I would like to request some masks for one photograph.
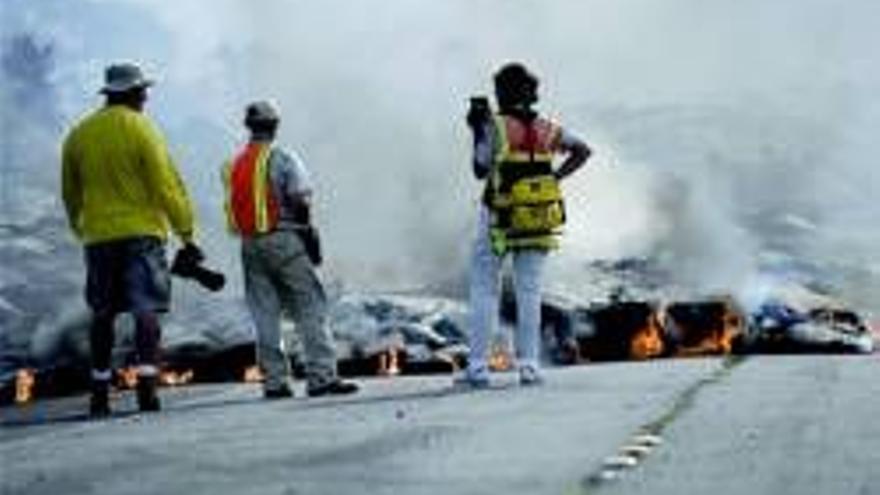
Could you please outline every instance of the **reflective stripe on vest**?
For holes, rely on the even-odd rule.
[[[226,211],[230,230],[244,236],[248,236],[271,232],[276,227],[278,220],[279,208],[270,183],[269,174],[269,158],[272,150],[268,143],[251,142],[231,161],[227,164],[224,176],[227,192]]]

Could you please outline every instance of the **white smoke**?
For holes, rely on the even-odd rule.
[[[242,106],[252,98],[272,98],[280,103],[284,119],[280,140],[300,152],[315,175],[330,272],[354,286],[382,289],[421,286],[461,278],[470,246],[478,186],[469,173],[468,136],[461,117],[469,94],[490,92],[490,73],[507,59],[524,60],[542,76],[542,107],[592,144],[596,158],[565,186],[569,199],[569,234],[550,271],[555,276],[578,277],[572,268],[597,258],[652,257],[670,267],[679,282],[705,292],[747,292],[756,274],[780,260],[825,277],[843,296],[869,305],[880,292],[876,193],[880,180],[874,166],[878,123],[878,34],[871,20],[878,18],[880,7],[868,0],[840,4],[821,0],[764,2],[756,0],[719,4],[695,0],[603,2],[593,1],[527,2],[523,1],[359,2],[336,0],[314,3],[274,1],[246,2],[179,0],[172,5],[155,0],[44,2],[11,1],[12,8],[30,29],[58,38],[67,56],[58,66],[66,88],[65,108],[81,111],[94,103],[103,65],[117,59],[141,60],[159,80],[150,109],[164,126],[201,210],[208,252],[235,267],[234,243],[223,235],[217,167],[243,137],[239,124]]]

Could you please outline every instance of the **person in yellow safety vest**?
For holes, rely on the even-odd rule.
[[[557,124],[539,115],[532,107],[537,102],[538,79],[520,63],[507,63],[495,74],[494,81],[498,112],[493,114],[486,98],[473,98],[467,120],[474,136],[473,169],[477,178],[486,181],[479,212],[477,236],[472,257],[470,288],[470,350],[467,369],[457,382],[477,388],[489,386],[488,348],[499,314],[499,274],[503,260],[509,253],[512,257],[517,313],[515,344],[520,383],[525,386],[542,383],[539,364],[540,332],[541,276],[546,254],[557,246],[557,239],[565,219],[563,200],[558,183],[582,166],[591,154],[590,148],[580,139]],[[554,168],[553,159],[560,155],[567,157],[558,168]]]
[[[317,231],[311,221],[311,180],[301,160],[295,155],[273,144],[281,117],[273,104],[259,100],[246,107],[244,124],[250,132],[250,139],[223,168],[226,197],[225,205],[230,231],[240,237],[246,301],[256,328],[257,358],[264,375],[264,397],[270,400],[294,396],[289,384],[290,365],[283,349],[280,326],[282,309],[292,316],[304,350],[307,381],[307,395],[312,396],[348,394],[358,391],[358,385],[339,379],[333,340],[326,323],[326,296],[315,268],[322,262]]]
[[[169,225],[189,252],[201,254],[194,242],[194,217],[191,202],[161,135],[143,111],[151,81],[145,79],[140,68],[133,63],[109,65],[105,73],[105,85],[100,92],[106,96],[106,104],[77,123],[65,138],[62,151],[62,195],[70,228],[84,245],[87,271],[86,298],[93,315],[90,332],[92,368],[92,390],[90,413],[94,416],[110,415],[109,389],[115,318],[121,312],[132,312],[136,324],[135,341],[138,363],[137,399],[141,411],[153,411],[161,409],[156,387],[161,331],[157,313],[169,310],[170,280],[165,253],[165,242]]]

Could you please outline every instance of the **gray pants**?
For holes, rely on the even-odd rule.
[[[310,388],[317,387],[336,379],[336,360],[332,337],[326,325],[326,298],[322,285],[312,264],[306,254],[302,243],[296,233],[291,231],[279,231],[252,238],[244,238],[242,244],[242,255],[247,303],[257,330],[257,360],[266,377],[265,389],[276,389],[286,384],[290,373],[289,363],[282,347],[280,321],[282,310],[293,320],[304,350],[308,384]]]

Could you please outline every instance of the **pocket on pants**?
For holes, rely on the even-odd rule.
[[[294,231],[277,231],[272,234],[272,241],[269,247],[269,254],[273,262],[276,266],[283,267],[295,262],[299,262],[298,258],[306,256],[304,245],[298,235]]]
[[[130,311],[163,312],[168,310],[170,301],[171,279],[163,242],[155,238],[144,238],[133,241],[124,267],[126,282],[126,287],[129,297]]]

